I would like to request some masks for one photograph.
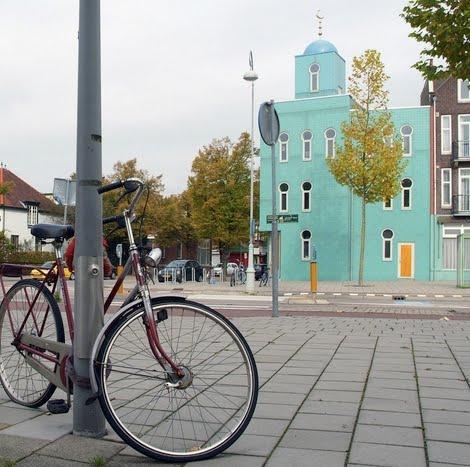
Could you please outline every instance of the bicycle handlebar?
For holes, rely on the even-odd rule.
[[[103,225],[110,223],[117,222],[123,217],[122,215],[118,215],[116,216],[112,216],[104,218],[102,220]]]
[[[120,181],[113,182],[110,184],[102,186],[99,188],[98,189],[98,193],[101,194],[105,193],[112,190],[120,188],[123,186],[124,186],[124,182],[119,180]]]

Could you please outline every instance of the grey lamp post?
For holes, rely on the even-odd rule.
[[[254,259],[253,260],[254,252],[253,242],[254,232],[254,218],[253,214],[254,206],[254,85],[258,77],[257,73],[253,70],[253,54],[250,50],[249,59],[250,70],[244,74],[243,79],[246,81],[251,83],[252,91],[252,104],[251,111],[252,109],[251,134],[251,152],[250,169],[251,173],[250,178],[250,225],[249,238],[248,263],[246,285],[246,291],[249,293],[254,293],[255,280]]]

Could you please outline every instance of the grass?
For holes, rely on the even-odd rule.
[[[90,465],[93,467],[106,467],[107,464],[105,458],[101,456],[96,456],[90,461]]]
[[[16,463],[17,462],[12,460],[0,458],[0,467],[13,467]]]

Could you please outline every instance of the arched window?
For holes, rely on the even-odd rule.
[[[310,73],[310,91],[313,92],[318,92],[319,90],[319,78],[320,66],[316,63],[315,63],[311,65],[309,69]]]
[[[383,258],[382,256],[383,261],[392,261],[392,246],[393,248],[392,240],[394,236],[394,232],[390,229],[386,229],[382,231],[383,247],[382,254],[383,252]]]
[[[311,160],[312,142],[312,140],[313,136],[311,131],[307,130],[302,133],[303,159],[304,161],[308,161]]]
[[[288,145],[289,137],[287,133],[281,133],[279,137],[280,145],[280,162],[287,162],[288,160]]]
[[[305,261],[306,261],[310,260],[311,248],[311,233],[309,230],[305,230],[301,232],[301,259]]]
[[[308,182],[303,182],[301,187],[302,189],[302,211],[306,212],[310,212],[311,210],[311,193],[312,185],[311,183],[307,181]]]
[[[330,128],[325,131],[324,136],[325,134],[326,153],[326,157],[335,157],[335,145],[336,131],[332,128]]]
[[[288,195],[289,187],[287,183],[282,183],[279,185],[280,197],[280,212],[287,212],[288,210]]]
[[[412,154],[412,138],[413,128],[409,125],[405,125],[401,127],[402,142],[403,148],[403,156],[411,156]]]
[[[407,178],[406,178],[401,181],[402,193],[402,209],[406,209],[407,210],[411,209],[412,205],[412,187],[413,183],[411,179]]]

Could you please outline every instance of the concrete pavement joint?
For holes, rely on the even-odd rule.
[[[312,392],[315,388],[318,382],[328,367],[331,363],[339,349],[345,340],[347,336],[344,336],[338,344],[335,350],[330,358],[316,379],[309,392],[305,396],[299,405],[282,434],[268,456],[267,456],[263,466],[264,467],[270,459],[272,455],[281,442],[287,432],[292,424],[296,416],[300,411],[301,408]],[[309,341],[316,336],[313,336],[301,345],[297,350],[291,357],[288,361],[292,360],[292,359]]]
[[[414,370],[414,374],[415,378],[417,394],[419,411],[421,421],[423,440],[424,446],[424,450],[426,465],[429,465],[429,458],[427,442],[426,437],[426,432],[424,420],[423,415],[423,410],[421,400],[420,390],[419,383],[419,378],[417,370],[416,358],[413,338],[412,336],[410,339]]]
[[[369,366],[368,369],[364,385],[361,397],[356,415],[356,418],[351,435],[350,441],[346,455],[345,466],[347,465],[349,460],[354,438],[359,420],[361,410],[365,396],[372,366],[373,364],[376,351],[379,339],[377,336],[376,339]]]

